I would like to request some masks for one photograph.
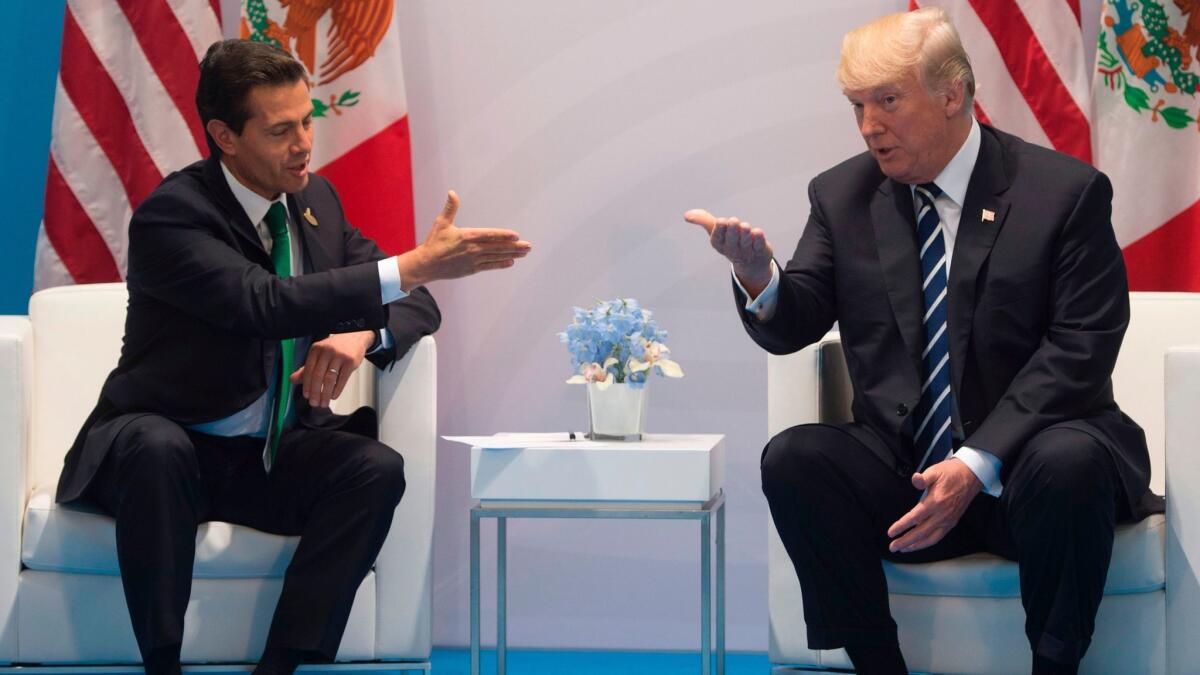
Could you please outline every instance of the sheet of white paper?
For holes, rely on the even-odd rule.
[[[558,432],[556,433],[503,433],[490,436],[443,436],[442,438],[449,441],[489,450],[513,449],[542,447],[592,447],[600,444],[585,438],[584,432],[575,432],[576,440],[570,440],[568,433]]]

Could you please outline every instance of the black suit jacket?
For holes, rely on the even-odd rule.
[[[337,194],[326,180],[313,174],[305,190],[287,197],[290,215],[302,237],[304,274],[285,279],[278,278],[256,230],[233,195],[217,159],[211,157],[170,175],[135,211],[129,226],[128,309],[120,361],[104,383],[98,403],[66,456],[56,498],[64,503],[81,497],[120,429],[138,414],[158,414],[185,425],[221,419],[247,407],[262,395],[275,373],[280,339],[308,336],[317,341],[332,333],[387,328],[394,338],[394,347],[368,356],[376,366],[387,367],[422,336],[436,331],[441,317],[434,299],[423,287],[389,306],[382,305],[377,263],[385,255],[346,220]],[[344,428],[370,435],[375,434],[375,415],[367,408],[347,417],[309,408],[303,398],[296,398],[301,426]],[[302,215],[309,210],[317,222],[315,227]]]
[[[952,382],[965,444],[991,453],[1003,461],[1002,480],[1033,435],[1055,424],[1073,425],[1100,440],[1114,457],[1131,513],[1138,517],[1161,508],[1161,501],[1148,492],[1150,466],[1143,431],[1119,409],[1113,398],[1111,375],[1129,318],[1129,300],[1123,259],[1110,222],[1112,187],[1106,176],[1085,164],[982,125],[981,149],[966,192],[948,283],[948,325]],[[793,257],[782,273],[776,313],[765,323],[740,310],[746,329],[756,342],[774,354],[790,353],[814,342],[838,322],[854,395],[852,432],[900,475],[910,475],[915,463],[912,440],[921,382],[923,345],[921,277],[911,188],[885,177],[867,152],[822,173],[809,184],[811,214]]]

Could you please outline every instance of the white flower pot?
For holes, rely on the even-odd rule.
[[[586,384],[591,426],[590,438],[602,440],[640,440],[644,429],[647,388],[634,389],[627,383],[614,383],[602,391],[595,382]]]

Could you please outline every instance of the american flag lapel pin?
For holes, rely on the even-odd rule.
[[[987,209],[982,210],[981,218],[983,222],[994,222],[995,218],[995,212]]]
[[[304,219],[308,221],[312,227],[316,227],[319,225],[315,217],[312,213],[311,208],[306,208],[303,214]],[[991,212],[985,212],[986,215]],[[985,219],[991,219],[987,218],[985,215]]]

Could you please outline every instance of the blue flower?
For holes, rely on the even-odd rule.
[[[572,368],[578,375],[572,381],[593,381],[603,378],[602,373],[609,373],[616,383],[627,382],[636,389],[645,385],[647,372],[652,369],[672,377],[683,376],[677,364],[664,357],[668,351],[664,343],[668,334],[659,328],[652,318],[652,312],[641,307],[636,299],[627,298],[598,302],[589,309],[573,307],[573,321],[558,335],[560,342],[565,344],[570,355]]]

